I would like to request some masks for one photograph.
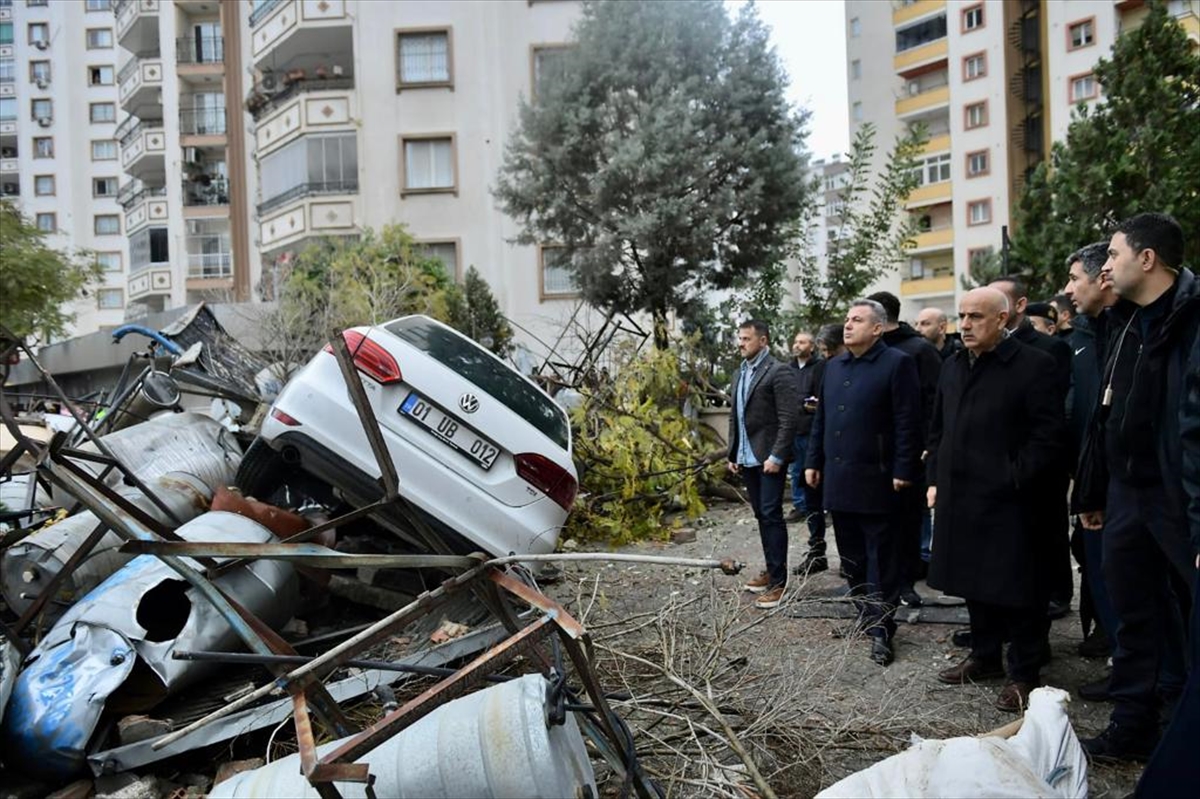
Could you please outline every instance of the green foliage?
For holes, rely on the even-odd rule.
[[[965,291],[989,284],[1004,275],[1002,255],[990,249],[974,253],[969,264],[968,272],[960,276],[960,283]],[[1043,296],[1039,293],[1031,296]]]
[[[467,271],[462,285],[449,292],[447,296],[448,323],[503,359],[512,351],[514,333],[511,326],[501,312],[498,304],[488,284],[479,274],[475,267],[471,266]]]
[[[0,201],[0,322],[19,337],[32,337],[45,341],[65,335],[75,316],[66,305],[87,293],[89,289],[103,280],[104,269],[87,250],[64,254],[46,245],[46,234],[22,216],[16,205],[6,199]]]
[[[688,308],[711,289],[729,288],[783,260],[796,233],[810,185],[804,176],[803,144],[808,113],[792,111],[785,97],[786,75],[752,3],[731,20],[721,0],[692,0],[688,2],[586,2],[573,35],[577,43],[558,58],[552,79],[539,86],[535,102],[522,104],[519,124],[508,144],[495,193],[503,209],[521,223],[521,241],[561,243],[585,298],[599,307],[629,313],[646,310],[654,318],[656,347],[667,347],[666,314]]]
[[[1191,46],[1184,30],[1168,13],[1165,3],[1154,0],[1141,26],[1119,37],[1109,58],[1100,59],[1094,71],[1104,93],[1104,101],[1091,107],[1081,104],[1075,113],[1064,142],[1054,143],[1050,169],[1041,166],[1030,175],[1015,212],[1013,255],[1020,273],[1030,281],[1031,296],[1047,296],[1060,290],[1065,280],[1064,260],[1074,249],[1105,237],[1114,223],[1142,211],[1170,212],[1183,227],[1188,257],[1198,257],[1197,237],[1200,226],[1200,76],[1200,52]]]
[[[675,349],[647,349],[631,357],[617,372],[617,377],[585,394],[584,403],[572,411],[576,459],[586,465],[581,474],[581,493],[568,522],[567,535],[579,539],[601,539],[615,544],[667,536],[670,528],[663,519],[669,511],[680,511],[689,519],[705,512],[699,491],[706,481],[721,479],[722,463],[714,464],[705,456],[718,446],[703,437],[701,426],[684,412],[685,402],[695,399],[689,376],[694,360],[694,342],[684,342]]]
[[[918,127],[908,131],[894,143],[882,172],[874,175],[871,163],[877,150],[874,125],[861,125],[851,146],[846,186],[841,191],[844,207],[837,230],[837,237],[829,240],[827,266],[823,269],[809,246],[798,252],[801,304],[790,318],[793,327],[813,329],[826,322],[841,320],[852,301],[860,297],[867,287],[900,263],[908,250],[914,247],[915,221],[907,215],[898,214],[905,200],[917,185],[915,169],[926,140],[925,129]]]

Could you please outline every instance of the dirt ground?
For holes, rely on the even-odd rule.
[[[757,529],[748,505],[719,501],[701,518],[686,523],[697,535],[691,543],[631,545],[618,551],[698,558],[735,558],[747,564],[741,577],[663,566],[591,563],[569,565],[560,581],[546,589],[588,625],[597,641],[605,688],[628,687],[635,699],[615,704],[633,729],[649,771],[675,795],[739,795],[748,781],[736,756],[720,742],[727,737],[700,708],[686,723],[639,700],[646,694],[665,696],[672,687],[636,658],[663,664],[686,681],[691,678],[719,704],[766,779],[781,796],[807,796],[853,772],[906,748],[912,737],[941,738],[987,732],[1015,720],[993,707],[1001,682],[958,687],[938,684],[935,673],[967,654],[949,641],[966,610],[941,608],[923,615],[942,618],[934,623],[907,609],[901,612],[894,664],[884,669],[870,661],[866,642],[833,638],[830,633],[848,611],[833,556],[831,570],[806,580],[793,577],[785,604],[767,613],[756,609],[740,584],[763,567]],[[1082,636],[1076,612],[1052,624],[1052,660],[1042,673],[1045,684],[1070,690],[1104,675],[1104,660],[1087,660],[1075,653]],[[1132,793],[1140,766],[1092,763],[1088,774],[1091,797],[1122,797]],[[1068,712],[1077,734],[1083,738],[1105,728],[1111,705],[1086,702],[1073,696]],[[788,560],[795,565],[804,553],[807,529],[792,524]],[[661,733],[663,720],[679,722],[672,734]],[[940,593],[922,584],[917,589],[928,600]],[[709,732],[695,732],[706,721]],[[830,532],[831,556],[837,551]]]

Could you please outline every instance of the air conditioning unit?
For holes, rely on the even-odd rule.
[[[34,46],[38,49],[44,51],[48,49],[50,45],[49,40],[39,40],[34,42]]]
[[[13,147],[4,147],[0,149],[0,158],[17,158],[17,149]]]
[[[276,75],[272,72],[263,72],[259,85],[260,89],[265,92],[275,92],[278,86]]]
[[[52,118],[48,117],[37,117],[37,124],[42,127],[50,127],[52,123]]]
[[[40,89],[44,89],[48,88],[49,84],[49,79],[40,77],[35,80],[36,87]]]
[[[907,89],[909,97],[915,96],[921,93],[921,86],[919,81],[909,81]]]
[[[19,194],[19,184],[14,182],[7,182],[0,185],[0,193],[7,195],[15,195]]]

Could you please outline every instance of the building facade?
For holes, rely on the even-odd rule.
[[[919,184],[905,205],[920,229],[906,265],[879,286],[902,296],[904,316],[910,318],[925,306],[939,307],[954,319],[963,276],[969,274],[971,263],[1001,251],[1003,226],[1011,225],[1012,209],[1030,172],[1049,157],[1050,144],[1065,137],[1074,107],[1103,101],[1093,70],[1100,57],[1108,55],[1119,33],[1139,25],[1147,10],[1142,0],[1073,0],[1067,3],[1032,0],[847,0],[846,11],[850,127],[852,134],[864,123],[875,123],[881,144],[890,142],[912,125],[923,124],[929,136],[920,168]],[[1200,40],[1200,1],[1173,0],[1167,5],[1194,40]],[[878,157],[881,164],[888,148],[882,145]]]
[[[62,251],[90,250],[106,269],[103,283],[76,303],[74,332],[89,332],[119,324],[125,315],[129,252],[117,198],[121,174],[115,131],[117,124],[117,53],[110,0],[0,0],[0,196],[15,202],[25,216],[48,234],[47,245]]]

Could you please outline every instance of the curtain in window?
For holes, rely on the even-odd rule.
[[[445,33],[405,34],[400,37],[400,61],[401,83],[414,83],[441,82],[449,80],[448,49],[447,37]]]
[[[405,166],[406,188],[411,189],[442,188],[452,187],[454,182],[450,139],[432,139],[430,140],[409,141],[405,143]]]

